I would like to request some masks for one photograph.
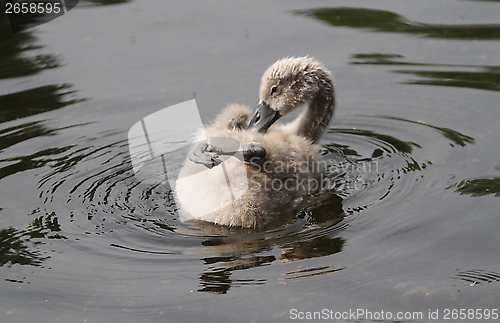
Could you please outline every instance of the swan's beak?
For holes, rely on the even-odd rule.
[[[265,102],[261,101],[256,110],[254,115],[249,124],[247,128],[249,130],[256,130],[262,133],[266,132],[269,127],[281,117],[280,113],[272,108]]]

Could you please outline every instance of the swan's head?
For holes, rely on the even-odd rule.
[[[253,117],[250,122],[248,129],[253,129],[263,133],[275,122],[280,118],[288,114],[294,110],[311,102],[316,96],[324,84],[332,84],[331,78],[329,72],[324,69],[321,64],[308,57],[293,57],[279,60],[268,68],[262,77],[260,88],[260,101]]]

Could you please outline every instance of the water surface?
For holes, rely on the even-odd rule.
[[[496,1],[424,1],[417,4],[390,0],[374,3],[366,1],[314,1],[242,2],[82,1],[69,13],[49,23],[13,35],[4,14],[0,20],[0,319],[10,322],[46,321],[51,322],[247,322],[290,321],[290,311],[354,310],[423,312],[423,317],[409,322],[429,321],[428,311],[451,309],[500,309],[499,235],[500,157],[498,142],[500,64],[498,56],[500,4]],[[127,131],[140,119],[163,108],[195,98],[204,122],[208,122],[229,102],[257,105],[260,76],[279,57],[312,55],[334,73],[338,95],[336,115],[320,144],[332,186],[302,201],[299,209],[285,225],[259,232],[204,224],[183,223],[177,218],[172,194],[164,185],[140,183],[135,179],[128,151]]]

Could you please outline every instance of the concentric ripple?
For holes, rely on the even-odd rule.
[[[75,241],[73,246],[79,253],[144,262],[173,261],[202,263],[205,269],[200,275],[199,292],[225,293],[233,286],[256,285],[265,283],[265,278],[242,280],[230,277],[234,272],[267,265],[274,262],[287,263],[328,256],[340,252],[346,243],[341,233],[357,218],[362,218],[366,209],[385,208],[417,198],[421,194],[420,183],[432,161],[419,152],[425,145],[435,141],[463,146],[474,140],[455,131],[399,118],[357,116],[347,119],[337,119],[335,128],[330,129],[322,140],[322,154],[327,166],[323,189],[318,193],[299,200],[294,220],[283,226],[262,231],[222,227],[203,222],[183,223],[177,217],[173,194],[165,184],[138,182],[134,176],[124,135],[121,131],[100,133],[92,137],[80,137],[70,145],[42,153],[35,157],[46,168],[37,181],[41,206],[32,212],[41,224],[46,220],[56,221],[66,240]],[[283,279],[291,280],[338,272],[344,269],[333,266],[322,266],[291,271]],[[44,236],[55,236],[56,231]]]

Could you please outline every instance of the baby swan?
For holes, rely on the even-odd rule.
[[[317,142],[327,127],[333,115],[335,104],[335,96],[333,82],[329,72],[323,68],[321,64],[307,57],[287,58],[278,61],[269,68],[262,77],[260,88],[260,102],[255,114],[250,123],[249,129],[256,129],[260,132],[265,132],[276,120],[302,106],[308,105],[306,111],[293,122],[286,125],[284,130],[288,133],[293,134],[309,139],[313,143]]]
[[[221,112],[213,124],[202,129],[198,136],[199,141],[209,138],[210,144],[202,143],[193,150],[180,171],[175,190],[177,200],[181,211],[188,214],[187,218],[211,222],[221,225],[260,228],[275,220],[280,215],[275,212],[292,203],[297,197],[312,193],[322,186],[318,178],[322,172],[319,153],[319,148],[315,145],[327,127],[333,115],[335,102],[333,82],[329,72],[319,63],[308,57],[281,59],[267,69],[261,80],[259,104],[250,121],[250,109],[240,105],[231,105]],[[306,110],[295,120],[285,125],[272,125],[280,118],[302,106],[306,106]],[[235,152],[238,147],[229,149],[217,145],[216,138],[230,138],[240,145],[240,158],[235,158]],[[230,194],[226,193],[230,183]]]

